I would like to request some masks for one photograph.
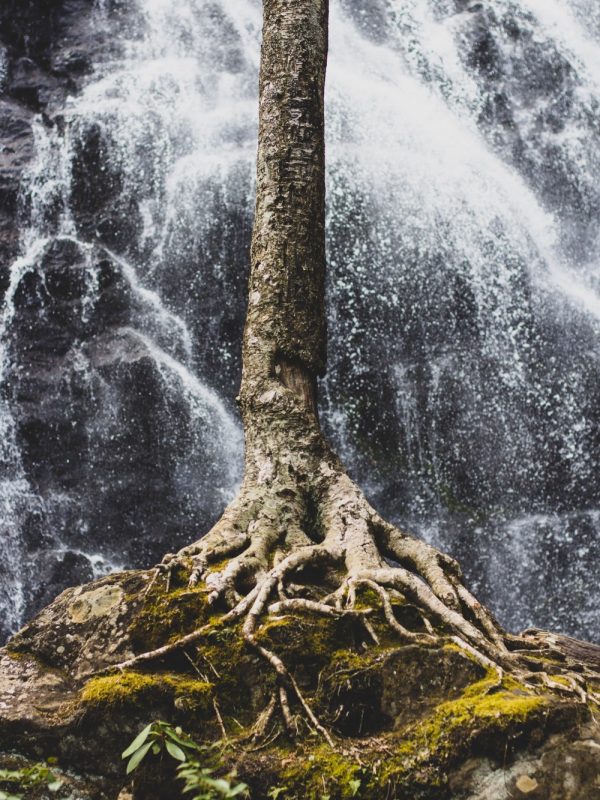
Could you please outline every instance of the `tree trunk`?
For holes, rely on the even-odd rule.
[[[191,583],[206,582],[212,603],[228,606],[230,618],[244,616],[246,640],[252,644],[259,619],[269,607],[278,611],[310,608],[319,613],[352,613],[356,588],[364,584],[378,591],[388,622],[404,640],[433,642],[435,626],[445,625],[485,659],[506,660],[508,655],[498,627],[462,585],[456,562],[382,520],[348,476],[320,431],[317,410],[317,378],[324,373],[326,338],[325,293],[325,189],[324,88],[327,53],[328,0],[265,0],[260,79],[260,113],[256,203],[248,309],[243,346],[243,374],[240,398],[245,434],[245,474],[239,494],[206,538],[179,553],[194,560]],[[405,630],[393,616],[391,597],[408,597],[422,609],[426,633]],[[302,580],[303,570],[311,566],[312,581]],[[225,565],[215,571],[209,565],[225,560]]]
[[[326,319],[324,301],[325,273],[325,197],[324,90],[327,49],[328,0],[265,0],[260,78],[259,140],[257,166],[257,194],[252,246],[249,304],[244,340],[242,395],[250,404],[264,382],[278,376],[282,382],[289,381],[302,398],[314,396],[315,380],[325,371]]]

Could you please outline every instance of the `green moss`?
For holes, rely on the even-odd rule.
[[[239,721],[250,724],[266,703],[275,686],[275,677],[272,670],[265,670],[263,662],[246,645],[241,634],[239,626],[223,626],[218,619],[198,642],[199,665],[202,665],[202,671],[210,675],[215,684],[218,701],[223,714]]]
[[[220,560],[212,563],[205,569],[205,574],[209,574],[221,572],[228,565],[230,558],[224,558]]]
[[[93,678],[84,685],[81,694],[81,702],[88,707],[106,707],[125,706],[142,707],[153,702],[177,702],[180,707],[199,713],[210,713],[212,705],[213,685],[208,682],[170,673],[160,673],[150,674],[135,672],[124,672],[119,674]]]
[[[142,599],[142,603],[130,625],[128,633],[135,648],[140,651],[154,649],[195,630],[202,625],[207,616],[206,594],[198,589],[190,589],[186,587],[167,592],[157,588]]]
[[[557,675],[554,674],[549,676],[551,681],[562,685],[572,690],[573,686],[571,681],[565,676]]]
[[[361,795],[360,788],[364,781],[363,768],[354,758],[335,751],[325,745],[319,745],[303,756],[288,759],[290,763],[282,770],[281,785],[289,788],[282,798],[292,798],[301,797],[305,800],[319,800],[327,796],[334,800],[345,800]]]
[[[492,693],[501,688],[505,689],[516,688],[517,684],[513,685],[511,680],[504,677],[500,684],[498,674],[493,670],[489,670],[484,678],[468,687],[464,692],[461,699],[466,700],[471,698],[476,699],[480,699]]]
[[[334,694],[345,688],[359,676],[365,676],[369,673],[380,668],[385,654],[390,651],[385,648],[374,648],[364,652],[359,652],[348,650],[339,650],[333,653],[329,664],[322,674],[321,681],[324,690],[329,694]]]
[[[329,662],[332,653],[338,650],[341,642],[353,642],[356,624],[348,619],[323,617],[312,614],[296,613],[288,616],[271,618],[261,627],[257,634],[257,640],[280,655],[286,664],[294,667],[300,664],[317,669]]]
[[[381,598],[377,592],[366,586],[362,585],[357,588],[355,606],[358,609],[364,609],[368,608],[377,609],[381,607]]]
[[[383,653],[392,651],[391,648],[372,647],[371,649],[359,652],[351,650],[342,649],[332,652],[330,660],[330,667],[332,671],[360,671],[370,668],[375,661],[379,661]]]
[[[546,709],[550,702],[548,696],[539,696],[512,680],[504,681],[499,687],[497,675],[493,671],[480,681],[468,687],[458,699],[441,703],[422,721],[403,730],[399,736],[395,748],[395,756],[386,763],[382,776],[385,782],[396,783],[418,774],[426,766],[433,767],[435,772],[449,761],[457,757],[477,739],[486,739],[498,742],[501,734],[510,730],[512,737],[521,732]]]

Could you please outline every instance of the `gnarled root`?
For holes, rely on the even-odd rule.
[[[463,585],[460,570],[455,561],[427,544],[405,534],[379,517],[353,482],[342,471],[327,476],[326,489],[319,502],[317,531],[303,532],[299,518],[290,526],[289,496],[284,494],[282,517],[287,516],[287,526],[278,525],[271,506],[258,511],[242,530],[233,515],[245,504],[239,500],[228,510],[219,524],[206,538],[180,554],[193,560],[192,583],[205,582],[211,602],[224,604],[235,617],[245,616],[244,634],[251,638],[263,614],[305,611],[332,615],[354,611],[357,587],[364,586],[376,592],[389,625],[403,641],[433,644],[440,639],[435,629],[458,636],[490,661],[500,664],[510,664],[511,655],[504,642],[502,632],[493,619]],[[392,602],[393,598],[409,600],[420,610],[427,633],[409,631],[395,619]],[[226,546],[233,555],[221,569],[211,572],[211,564],[222,558]],[[304,577],[309,573],[320,577],[311,583]],[[330,592],[324,590],[334,581],[339,585]]]
[[[298,719],[291,710],[294,704],[307,724],[333,746],[331,735],[317,719],[286,665],[276,653],[263,647],[256,634],[266,614],[312,613],[332,617],[353,616],[364,628],[369,639],[379,641],[368,616],[376,609],[357,607],[357,591],[363,586],[376,596],[388,627],[403,642],[432,646],[451,640],[487,669],[495,669],[501,681],[505,669],[533,685],[552,688],[558,685],[549,675],[532,675],[528,665],[531,652],[525,639],[506,635],[488,612],[463,585],[459,564],[429,545],[407,535],[383,519],[372,509],[358,488],[336,464],[321,463],[311,516],[306,514],[306,493],[287,483],[276,482],[267,487],[242,487],[240,494],[206,538],[165,560],[162,568],[170,570],[175,562],[192,560],[191,585],[204,584],[211,604],[224,609],[223,623],[242,621],[242,634],[247,644],[276,672],[278,688],[255,730],[256,737],[263,737],[276,711],[290,736],[296,733]],[[205,626],[172,643],[119,664],[123,669],[160,657],[201,638],[209,626]],[[421,613],[421,630],[410,630],[395,617],[394,602],[409,602]],[[566,688],[581,698],[586,694],[576,679]]]

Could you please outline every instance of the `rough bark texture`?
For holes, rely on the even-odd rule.
[[[292,3],[282,0],[265,0],[260,80],[259,140],[257,166],[257,193],[251,257],[250,298],[244,341],[244,365],[243,392],[247,399],[254,393],[254,384],[272,376],[277,359],[299,363],[313,378],[325,371],[325,319],[324,296],[325,268],[325,164],[324,141],[324,90],[327,49],[328,0],[302,0]]]

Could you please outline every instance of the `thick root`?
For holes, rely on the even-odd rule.
[[[380,518],[369,505],[360,491],[343,472],[330,483],[319,509],[323,540],[315,544],[306,533],[300,546],[296,529],[292,548],[284,530],[278,529],[271,519],[261,519],[261,513],[242,530],[239,523],[232,525],[230,509],[209,536],[213,543],[209,546],[202,541],[195,547],[182,552],[193,560],[192,582],[204,581],[211,602],[224,604],[235,617],[244,616],[244,634],[251,638],[263,614],[302,611],[333,615],[353,611],[358,587],[366,586],[378,593],[386,621],[402,641],[433,644],[441,638],[434,630],[459,637],[490,661],[507,666],[512,657],[502,638],[502,631],[462,583],[460,570],[456,562],[425,543],[408,536]],[[410,600],[420,610],[427,633],[409,631],[395,619],[391,594]],[[223,520],[238,532],[235,545],[231,542],[231,552],[237,551],[221,570],[211,572],[210,563],[221,557],[225,549]],[[337,589],[324,596],[322,583],[300,583],[308,570],[317,575],[339,580]],[[298,590],[309,596],[298,596]]]
[[[590,699],[583,681],[569,672],[569,683],[555,681],[550,674],[531,673],[532,648],[557,651],[556,643],[507,635],[464,585],[458,563],[431,546],[404,533],[378,516],[352,481],[341,471],[335,472],[327,465],[320,470],[326,478],[310,531],[302,526],[307,517],[291,488],[278,491],[276,502],[258,502],[256,491],[245,497],[244,489],[206,538],[175,555],[166,557],[159,569],[169,573],[176,563],[192,561],[190,585],[205,584],[209,602],[224,609],[223,623],[242,621],[241,632],[248,646],[261,656],[277,675],[278,689],[255,727],[254,741],[265,737],[276,713],[289,735],[296,735],[299,719],[291,712],[294,703],[305,723],[333,747],[332,737],[316,717],[285,664],[276,653],[265,648],[257,638],[257,631],[265,615],[309,613],[331,617],[352,617],[364,626],[367,638],[378,644],[378,637],[368,618],[377,609],[357,607],[357,592],[362,586],[375,594],[388,627],[401,642],[435,646],[451,640],[485,668],[495,670],[501,682],[505,669],[532,685],[574,694],[584,701]],[[118,668],[125,669],[163,656],[198,641],[211,626],[205,625],[176,641],[123,662]],[[394,611],[394,600],[409,601],[420,612],[422,623],[418,631],[410,630],[399,622]]]

